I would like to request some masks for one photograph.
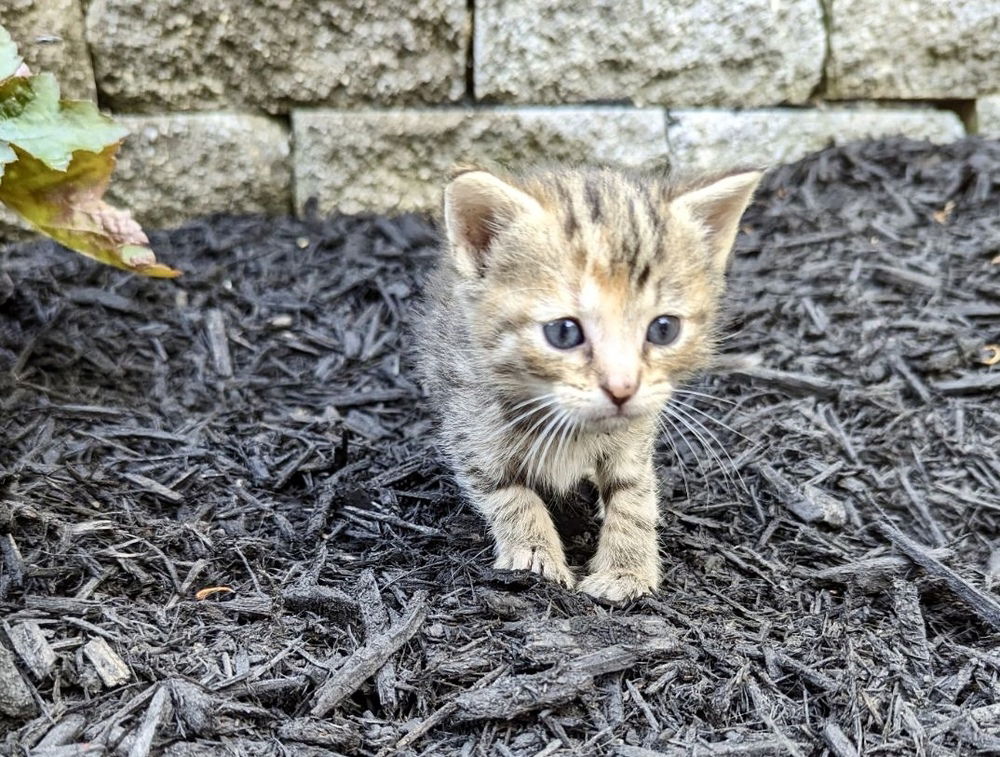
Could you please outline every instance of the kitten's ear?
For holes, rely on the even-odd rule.
[[[537,214],[542,212],[542,208],[534,198],[483,170],[472,170],[460,174],[449,183],[444,192],[444,219],[450,244],[463,273],[472,274],[481,270],[493,240],[504,227],[515,219],[525,214]]]
[[[671,209],[689,217],[702,225],[709,241],[713,265],[720,269],[725,269],[739,226],[739,222],[752,197],[754,191],[763,176],[763,172],[755,170],[730,175],[684,193],[672,201]]]

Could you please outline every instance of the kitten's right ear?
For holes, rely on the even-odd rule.
[[[483,170],[471,170],[460,174],[449,183],[444,192],[444,218],[449,242],[461,271],[468,275],[474,275],[482,270],[490,247],[498,233],[518,217],[541,213],[542,209],[538,202],[529,195]]]

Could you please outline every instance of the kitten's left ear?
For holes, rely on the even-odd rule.
[[[698,188],[686,192],[673,200],[670,206],[674,212],[691,218],[703,227],[710,246],[710,252],[714,266],[721,270],[725,268],[739,227],[739,222],[752,197],[754,191],[763,176],[763,172],[755,170],[730,175]]]

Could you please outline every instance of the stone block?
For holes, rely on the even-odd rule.
[[[793,109],[770,109],[735,111],[707,109],[670,111],[667,130],[671,159],[675,165],[700,170],[724,170],[738,166],[769,166],[794,161],[831,143],[842,143],[859,139],[898,135],[947,143],[965,136],[963,124],[955,113],[927,108],[880,108],[869,106],[862,108],[844,108],[815,110]]]
[[[269,117],[239,114],[175,114],[162,116],[120,116],[115,119],[131,131],[119,153],[118,162],[107,196],[112,203],[131,209],[138,220],[150,228],[178,225],[188,219],[216,212],[285,214],[291,211],[291,161],[288,133],[285,127]]]
[[[635,104],[752,106],[805,102],[820,81],[825,51],[825,35],[820,0],[728,0],[674,0],[668,3],[645,0],[601,0],[589,3],[567,0],[538,3],[531,0],[475,0],[474,81],[476,96],[500,102],[555,103],[632,100]]]
[[[826,97],[833,99],[944,99],[969,98],[1000,92],[1000,4],[992,0],[913,0],[826,0],[829,11],[830,33],[830,53],[827,66]]]
[[[604,107],[580,107],[574,108],[476,109],[373,111],[297,111],[293,113],[293,139],[295,147],[296,207],[301,209],[309,197],[317,197],[321,212],[385,212],[437,210],[449,168],[457,162],[494,162],[513,168],[548,161],[608,163],[629,166],[642,166],[666,163],[665,123],[663,110]]]
[[[979,99],[976,103],[976,111],[977,131],[979,134],[989,138],[1000,139],[1000,96],[993,96]]]
[[[0,246],[8,244],[20,242],[33,237],[37,235],[33,228],[19,216],[4,205],[0,203]]]
[[[69,99],[96,100],[94,72],[84,35],[84,16],[79,0],[0,0],[0,24],[6,28],[18,45],[20,54],[34,73],[49,72],[55,75],[60,84],[62,96]]]
[[[346,105],[360,103],[435,103],[455,101],[464,95],[469,30],[465,0],[381,0],[375,3],[364,0],[292,2],[288,0],[255,0],[246,3],[227,0],[91,0],[87,13],[87,37],[94,54],[99,89],[111,108],[125,111],[255,109],[278,113],[300,104]]]

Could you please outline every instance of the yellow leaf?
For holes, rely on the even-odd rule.
[[[180,275],[180,271],[156,262],[154,253],[148,247],[148,238],[129,212],[112,207],[103,200],[120,142],[115,142],[99,152],[75,151],[67,170],[59,172],[12,144],[17,160],[6,165],[0,184],[0,200],[18,213],[41,232],[70,248],[106,264],[151,277],[170,278]]]

